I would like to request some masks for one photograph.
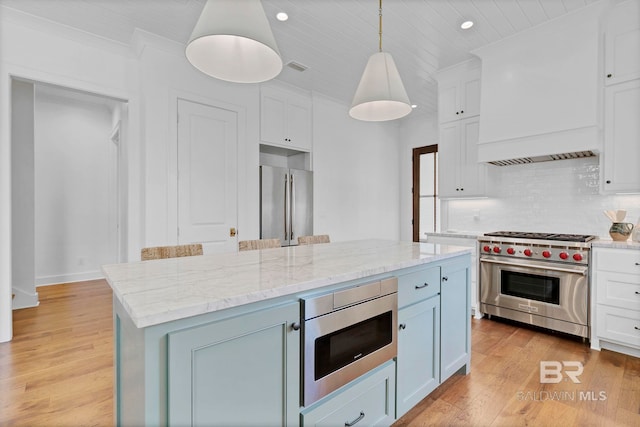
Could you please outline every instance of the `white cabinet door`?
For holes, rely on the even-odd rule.
[[[264,86],[261,91],[261,104],[260,139],[265,143],[276,146],[295,149],[308,152],[312,150],[312,124],[311,99],[300,94]]]
[[[627,1],[615,7],[609,17],[605,35],[605,84],[609,85],[619,83],[633,79],[640,78],[640,3],[636,1]]]
[[[440,140],[438,145],[439,167],[439,194],[441,198],[453,198],[476,197],[485,195],[486,165],[477,163],[477,146],[479,127],[479,118],[476,117],[460,121],[448,123],[440,126]]]
[[[480,114],[480,69],[474,67],[467,62],[444,71],[438,76],[438,117],[439,123],[445,123],[456,120],[460,120],[472,117]]]
[[[178,244],[202,243],[207,253],[237,251],[237,237],[231,235],[230,229],[236,227],[237,221],[237,147],[238,143],[237,126],[237,112],[183,100],[179,100],[178,105],[179,122],[178,129]]]
[[[625,83],[609,86],[605,90],[605,133],[604,152],[602,156],[603,165],[601,179],[604,193],[629,192],[635,192],[640,191],[640,91],[640,78]]]

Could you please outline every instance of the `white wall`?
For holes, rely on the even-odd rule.
[[[12,192],[11,205],[13,222],[11,247],[12,253],[12,292],[15,296],[13,303],[14,308],[38,306],[38,295],[35,289],[34,267],[35,237],[34,217],[35,213],[34,152],[34,85],[28,82],[14,80],[11,85],[12,95],[12,121],[11,125],[12,139],[11,145],[12,181]]]
[[[63,86],[124,99],[128,99],[127,82],[128,48],[85,33],[34,18],[0,6],[0,342],[9,341],[12,335],[11,320],[11,280],[12,276],[11,229],[11,175],[12,165],[10,159],[10,83],[12,77],[16,77]],[[134,192],[131,196],[135,201],[140,196]],[[133,213],[133,227],[137,224]]]
[[[400,240],[412,241],[413,237],[412,219],[413,215],[413,202],[411,189],[413,184],[412,157],[412,149],[425,146],[437,144],[439,139],[439,132],[438,128],[437,115],[423,116],[425,115],[411,115],[402,120],[400,136],[400,152],[399,156],[400,168]]]
[[[35,285],[49,284],[92,279],[103,277],[100,266],[117,262],[117,213],[116,171],[117,147],[110,140],[112,128],[112,110],[98,98],[69,96],[36,86],[35,123]]]
[[[313,107],[314,228],[314,234],[330,234],[331,241],[339,241],[369,238],[398,239],[400,235],[399,224],[399,134],[398,123],[368,122],[357,121],[349,117],[347,106],[315,93]]]

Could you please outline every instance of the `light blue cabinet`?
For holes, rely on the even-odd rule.
[[[298,303],[281,306],[168,334],[168,417],[170,425],[218,425],[222,426],[241,425],[289,426],[297,424],[299,415],[300,333],[291,326],[298,321],[300,315]]]
[[[421,269],[399,276],[398,293],[399,306],[398,321],[399,325],[397,365],[397,418],[402,416],[453,374],[463,368],[465,373],[469,373],[470,355],[470,291],[470,256],[467,255],[443,262],[439,265]]]
[[[390,361],[347,386],[333,397],[323,401],[308,410],[303,412],[301,417],[303,426],[325,427],[346,426],[388,426],[393,424],[395,412],[395,389],[396,379],[394,362]],[[264,423],[260,425],[268,425]]]
[[[441,293],[440,297],[441,317],[440,331],[441,335],[440,356],[440,381],[444,382],[453,374],[464,367],[464,373],[469,373],[470,365],[471,332],[470,327],[470,265],[467,258],[466,262],[457,261],[443,264],[441,268]]]
[[[400,310],[398,320],[400,330],[398,335],[397,376],[397,416],[400,417],[435,389],[440,383],[439,356],[440,324],[440,299],[438,295]]]

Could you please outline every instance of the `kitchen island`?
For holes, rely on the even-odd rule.
[[[358,393],[357,384],[337,391],[306,408],[300,406],[300,298],[392,277],[398,277],[399,320],[407,319],[430,312],[429,352],[437,355],[430,363],[430,390],[461,368],[468,373],[470,349],[469,269],[470,250],[463,248],[429,244],[378,240],[363,240],[131,263],[104,266],[103,270],[114,293],[115,391],[116,421],[118,425],[251,424],[272,425],[298,425],[337,405],[341,394]],[[414,390],[402,385],[401,364],[398,360],[398,390],[408,390],[396,396],[396,360],[362,379],[361,387],[386,372],[386,402],[379,424],[389,424],[402,413],[396,411],[396,401],[411,402],[426,393],[427,388],[417,385]],[[438,282],[432,286],[428,298],[413,296],[414,283],[424,277],[437,277]],[[398,359],[409,342],[398,335]],[[440,346],[440,327],[447,328]],[[441,374],[440,354],[454,352],[443,357]]]

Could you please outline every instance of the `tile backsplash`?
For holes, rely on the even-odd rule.
[[[545,162],[501,167],[489,165],[487,187],[489,197],[481,199],[451,200],[443,202],[443,231],[452,230],[483,232],[502,230],[591,234],[604,238],[610,238],[608,232],[611,222],[604,214],[604,210],[627,209],[626,222],[637,223],[640,216],[640,194],[599,195],[599,157]]]

